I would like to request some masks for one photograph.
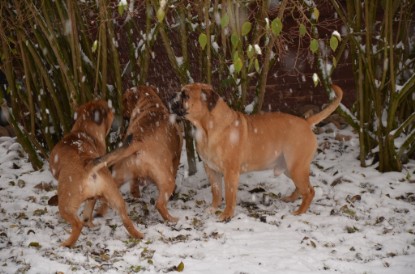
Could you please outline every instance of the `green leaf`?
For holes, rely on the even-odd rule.
[[[256,71],[259,73],[260,73],[260,69],[259,62],[257,58],[256,57],[254,62],[256,63],[254,63]]]
[[[334,68],[337,66],[337,61],[335,57],[333,55],[333,60],[332,61]]]
[[[242,61],[240,57],[238,55],[235,59],[234,57],[234,68],[236,73],[239,73],[241,71],[243,63],[242,65]]]
[[[250,59],[249,62],[248,67],[248,71],[252,71],[251,70],[254,65],[254,59]]]
[[[183,272],[184,268],[184,263],[182,262],[181,261],[177,267],[176,271],[179,272]]]
[[[39,248],[42,246],[37,242],[30,242],[28,246],[30,247]]]
[[[135,273],[137,273],[143,270],[142,266],[138,265],[134,266],[130,266],[130,270]]]
[[[233,46],[233,48],[236,48],[238,45],[240,40],[238,35],[235,33],[234,32],[231,36],[231,42]]]
[[[94,53],[97,49],[98,45],[98,41],[96,39],[93,43],[92,48],[92,52]]]
[[[316,19],[314,20],[317,21],[318,21],[320,13],[318,9],[315,7],[312,14],[312,18]]]
[[[47,213],[47,211],[48,213],[47,208],[43,208],[45,209],[37,209],[33,212],[33,216],[41,216]]]
[[[164,20],[165,16],[165,12],[164,9],[160,8],[157,11],[156,16],[158,20],[159,24],[160,23]]]
[[[235,61],[238,57],[239,59],[239,52],[237,51],[236,50],[233,54],[233,61]]]
[[[204,49],[205,48],[207,43],[207,39],[208,39],[206,34],[205,33],[201,33],[199,36],[198,40],[200,45],[203,51]]]
[[[347,233],[351,234],[359,231],[359,229],[354,226],[346,226],[346,229]]]
[[[226,28],[229,24],[230,19],[228,14],[226,14],[221,18],[221,22],[220,23],[222,28]]]
[[[252,24],[248,21],[247,21],[243,23],[242,28],[242,36],[246,36],[251,30],[252,28]]]
[[[316,53],[318,49],[318,41],[316,39],[312,39],[310,45],[310,50],[313,52],[311,53]]]
[[[277,18],[274,19],[271,23],[271,29],[274,35],[278,37],[280,35],[280,31],[281,32],[283,27],[281,19],[277,17]]]
[[[155,251],[155,250],[148,249],[146,246],[142,251],[141,253],[141,257],[145,259],[152,259],[154,255]]]
[[[255,53],[254,47],[251,45],[248,46],[247,55],[249,59],[250,59],[254,57]]]
[[[334,35],[332,35],[330,39],[330,46],[333,51],[337,51],[336,50],[338,46],[338,42],[339,44],[338,38]]]
[[[306,28],[304,24],[300,24],[299,29],[300,38],[301,37],[303,37],[306,33],[306,31],[307,33]]]
[[[120,1],[118,5],[118,12],[120,15],[121,16],[122,16],[126,8],[126,4]]]

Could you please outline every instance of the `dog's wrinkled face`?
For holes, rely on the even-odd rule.
[[[195,119],[195,120],[199,120],[209,113],[215,108],[216,104],[220,97],[217,93],[213,91],[212,86],[210,85],[199,83],[195,83],[193,84],[189,84],[184,86],[181,91],[177,93],[171,104],[171,111],[180,117],[183,117],[191,121]]]

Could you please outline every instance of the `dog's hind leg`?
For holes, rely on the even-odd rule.
[[[96,199],[90,199],[86,201],[85,204],[83,212],[83,217],[84,225],[85,225],[91,228],[92,227],[94,226],[93,221],[93,211],[96,203]]]
[[[73,246],[79,237],[83,226],[83,222],[78,218],[77,213],[78,210],[80,205],[80,202],[75,202],[76,204],[75,205],[74,202],[68,204],[62,205],[64,204],[59,204],[59,211],[62,218],[66,220],[71,226],[71,234],[69,238],[61,244],[61,245],[65,247],[69,247]]]
[[[144,185],[145,184],[140,182],[145,179],[135,178],[137,179],[132,179],[130,182],[130,191],[133,197],[136,198],[140,198],[140,184]]]
[[[298,145],[289,146],[286,148],[287,150],[284,154],[286,164],[288,173],[290,177],[293,181],[296,188],[292,194],[284,199],[284,201],[293,202],[301,195],[302,199],[302,202],[300,206],[296,211],[292,212],[293,215],[297,215],[305,213],[308,209],[314,197],[315,193],[314,189],[310,183],[310,165],[314,155],[317,146],[317,142],[312,132],[310,132],[307,145],[302,146]]]
[[[291,214],[296,215],[305,213],[309,207],[314,197],[315,193],[314,189],[311,185],[309,181],[309,166],[305,167],[302,165],[298,165],[291,173],[292,180],[294,181],[296,188],[292,194],[288,197],[283,200],[288,201],[293,201],[297,199],[300,194],[302,197],[302,202],[298,210],[295,211]]]
[[[108,211],[108,205],[107,201],[106,201],[103,199],[100,200],[100,205],[98,209],[96,211],[95,217],[103,217]]]
[[[171,215],[167,209],[167,203],[172,195],[174,191],[175,187],[175,180],[172,174],[159,174],[155,180],[159,193],[158,199],[157,199],[156,203],[156,207],[163,219],[169,222],[173,222],[174,223],[178,221],[178,218]],[[167,181],[160,181],[164,179],[162,178],[168,178]]]
[[[127,213],[126,206],[125,202],[118,188],[115,183],[114,183],[110,174],[108,174],[108,178],[104,181],[107,183],[103,189],[102,195],[108,203],[110,207],[118,211],[119,214],[125,227],[131,236],[135,238],[143,238],[144,234],[135,229],[133,223],[129,217]]]

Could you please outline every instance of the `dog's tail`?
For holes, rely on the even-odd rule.
[[[332,84],[332,88],[336,94],[336,98],[324,109],[320,112],[307,118],[307,121],[311,126],[312,127],[326,118],[332,113],[334,112],[339,105],[341,101],[343,96],[343,92],[341,88],[339,86]]]
[[[140,146],[140,142],[132,142],[132,135],[128,135],[126,140],[121,147],[117,148],[110,152],[102,156],[96,158],[90,161],[86,165],[86,169],[93,173],[104,167],[108,167],[114,165],[115,163],[124,159],[135,153],[139,153]]]

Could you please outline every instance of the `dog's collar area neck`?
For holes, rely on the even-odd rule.
[[[81,131],[77,133],[78,138],[82,138],[84,139],[86,143],[88,143],[97,149],[99,149],[103,144],[105,148],[105,139],[106,135],[104,134],[99,133],[95,134],[88,134],[90,133],[83,131]]]
[[[85,132],[81,131],[83,132],[78,132],[77,135],[80,139],[81,137],[87,140],[88,142],[96,144],[95,143],[95,138],[94,138],[89,134],[86,132]]]

